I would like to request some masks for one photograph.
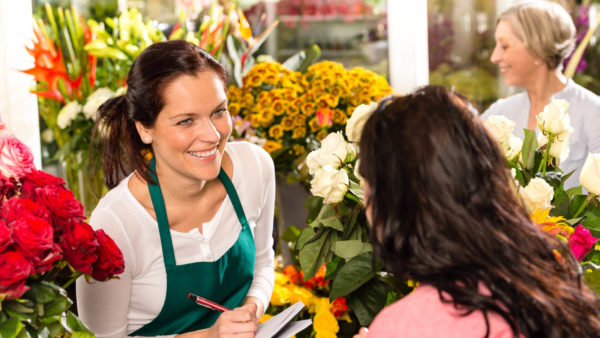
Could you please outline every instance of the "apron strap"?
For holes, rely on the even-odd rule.
[[[243,229],[249,226],[242,206],[240,201],[236,190],[232,182],[223,169],[221,168],[219,173],[219,177],[224,186],[231,201],[233,205],[234,209],[241,224]]]
[[[150,176],[157,184],[152,184],[148,183],[148,186],[151,198],[154,208],[157,220],[160,235],[165,266],[175,266],[175,258],[167,215],[164,200],[156,173],[155,157],[153,157],[149,163],[150,170],[148,172]]]

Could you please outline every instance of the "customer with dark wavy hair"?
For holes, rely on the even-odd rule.
[[[420,284],[413,292],[382,311],[370,326],[368,337],[600,337],[600,303],[583,281],[576,261],[562,242],[539,229],[531,221],[515,195],[506,161],[494,140],[487,132],[468,101],[442,87],[428,86],[406,96],[389,98],[383,101],[365,124],[360,143],[360,159],[359,174],[363,176],[368,219],[372,225],[371,237],[375,253],[383,262],[388,271],[401,278],[410,278]]]

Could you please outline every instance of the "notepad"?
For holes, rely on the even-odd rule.
[[[308,319],[306,320],[292,321],[306,306],[300,301],[299,301],[262,324],[255,333],[255,338],[269,338],[273,337],[280,338],[288,338],[300,332],[308,327],[312,324],[312,320]]]

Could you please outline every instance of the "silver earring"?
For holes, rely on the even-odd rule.
[[[149,136],[146,136],[144,139],[144,143],[148,144],[151,143],[151,140]]]
[[[540,64],[539,60],[535,60],[534,63],[535,65],[539,65]]]

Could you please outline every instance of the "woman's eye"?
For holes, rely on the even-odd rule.
[[[221,116],[227,112],[227,108],[222,108],[218,110],[213,113],[213,116],[217,116],[217,117]]]
[[[184,120],[183,120],[177,123],[179,125],[188,125],[190,124],[192,120],[189,118]]]

